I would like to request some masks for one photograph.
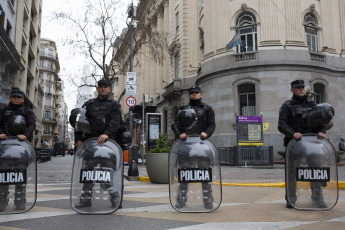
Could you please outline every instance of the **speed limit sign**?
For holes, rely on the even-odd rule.
[[[133,97],[131,96],[127,98],[126,101],[127,106],[132,107],[136,105],[136,99]]]

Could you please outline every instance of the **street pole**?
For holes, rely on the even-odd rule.
[[[144,164],[144,160],[145,148],[145,94],[143,94],[142,105],[142,164]]]
[[[135,160],[133,154],[133,148],[132,143],[131,146],[129,148],[129,160],[130,162],[128,172],[128,176],[139,176],[138,168]],[[133,27],[134,11],[133,0],[129,11],[129,15],[131,18],[131,32],[130,51],[130,72],[134,71],[133,70]],[[129,110],[129,130],[130,128],[131,137],[133,138],[133,112],[131,108]],[[133,139],[132,141],[133,144]]]

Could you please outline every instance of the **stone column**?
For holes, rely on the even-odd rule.
[[[304,36],[304,27],[300,25],[302,21],[300,13],[302,11],[301,8],[301,1],[299,0],[286,0],[285,3],[285,13],[286,19],[285,17],[286,31],[286,45],[289,46],[306,46]]]
[[[341,34],[341,54],[344,55],[345,55],[345,0],[339,0],[339,6],[340,18]]]
[[[279,16],[278,9],[278,1],[276,0],[260,0],[260,4],[261,24],[261,32],[258,34],[261,38],[260,45],[263,46],[281,45],[281,42],[279,36],[279,21],[278,19],[280,15]]]
[[[163,54],[163,85],[165,85],[171,81],[169,78],[169,60],[168,47],[164,47]],[[163,13],[164,29],[163,36],[164,38],[166,43],[168,42],[169,28],[169,1],[166,1],[162,4],[164,4]],[[166,46],[168,45],[166,44],[165,44]]]
[[[160,94],[162,92],[163,84],[163,48],[162,44],[163,40],[161,39],[164,34],[164,29],[163,12],[160,10],[158,10],[157,15],[157,37],[159,40],[159,44],[157,48],[159,49],[157,53],[156,66],[156,95]]]

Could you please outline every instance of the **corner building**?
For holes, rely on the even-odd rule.
[[[143,94],[149,95],[150,101],[157,106],[157,111],[163,114],[163,132],[173,138],[173,133],[170,128],[179,105],[189,102],[187,88],[195,84],[202,88],[204,102],[212,106],[215,111],[217,128],[212,138],[218,147],[236,146],[236,116],[263,116],[263,123],[269,123],[269,127],[264,133],[264,146],[273,146],[275,159],[280,158],[277,151],[284,151],[283,136],[277,129],[279,108],[283,102],[291,98],[290,82],[297,79],[304,79],[308,89],[315,93],[314,100],[318,103],[328,102],[334,106],[336,114],[332,121],[334,125],[327,132],[328,137],[337,149],[340,138],[344,136],[345,112],[345,0],[334,1],[330,0],[223,0],[211,1],[196,0],[190,1],[176,0],[141,1],[138,6],[137,15],[138,27],[134,36],[143,36],[143,32],[138,33],[141,24],[150,25],[151,31],[163,34],[167,42],[166,46],[158,46],[156,51],[164,56],[162,60],[153,57],[147,46],[143,46],[134,58],[134,70],[137,74],[138,93],[136,99],[140,104]],[[119,46],[115,55],[116,64],[129,65],[129,51],[124,54]],[[242,43],[227,51],[225,47],[234,36],[239,31]],[[126,97],[121,97],[122,108],[128,109],[124,101]],[[125,87],[125,83],[121,82],[118,87]],[[125,81],[125,74],[121,79]]]

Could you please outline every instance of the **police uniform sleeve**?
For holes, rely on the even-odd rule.
[[[288,137],[292,138],[295,133],[294,129],[293,128],[289,126],[288,121],[289,116],[292,115],[288,105],[287,103],[284,103],[280,109],[279,113],[278,130],[282,133],[287,137]]]
[[[205,134],[206,133],[208,138],[211,137],[214,132],[216,127],[215,120],[215,116],[213,108],[211,106],[207,106],[206,112],[207,112],[206,116],[207,115],[206,119],[207,123]]]
[[[3,134],[4,133],[2,129],[1,128],[3,124],[2,123],[2,119],[4,111],[4,108],[0,108],[0,134]]]
[[[120,126],[120,122],[122,118],[122,114],[121,105],[115,101],[113,101],[113,103],[111,105],[110,115],[110,119],[108,127],[105,129],[104,134],[109,135],[107,136],[115,135],[117,132],[117,130]]]
[[[83,133],[81,132],[79,132],[75,130],[74,133],[74,139],[75,145],[78,141],[82,141],[83,139]],[[90,100],[86,102],[82,105],[82,108],[86,108],[89,103]]]
[[[183,106],[180,106],[178,111],[176,115],[173,123],[171,127],[176,136],[180,136],[183,132],[178,128],[177,119],[177,115],[179,111],[183,109]]]
[[[35,131],[36,125],[36,117],[32,110],[31,109],[27,109],[27,117],[26,115],[27,128],[24,132],[23,135],[24,135],[29,139],[31,140],[33,136],[33,132]]]

